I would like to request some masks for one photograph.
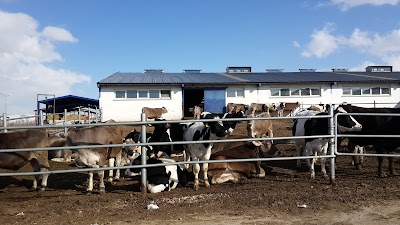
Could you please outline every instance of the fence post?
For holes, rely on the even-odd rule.
[[[141,191],[143,195],[146,195],[147,193],[147,169],[143,167],[141,170]],[[147,163],[147,150],[145,146],[141,146],[141,163],[142,165],[146,165]],[[146,124],[142,124],[144,125],[141,125],[141,143],[146,143]],[[146,115],[147,114],[143,113],[141,115],[141,120],[142,122],[146,122]]]
[[[64,109],[64,125],[68,124],[67,123],[67,109]],[[64,127],[64,133],[67,133],[68,128],[66,127]]]
[[[6,113],[3,113],[3,127],[6,128],[7,126],[7,117]],[[7,133],[7,129],[4,129],[3,132],[6,133]]]
[[[329,155],[333,157],[329,158],[330,164],[329,162],[330,170],[330,183],[331,185],[335,185],[335,150],[336,146],[335,139],[334,137],[330,138],[329,139]],[[329,109],[329,115],[331,116],[329,119],[329,134],[334,136],[336,127],[334,123],[334,109],[335,105],[333,103]]]
[[[39,111],[40,124],[38,125],[43,126],[44,123],[43,118],[42,110]]]

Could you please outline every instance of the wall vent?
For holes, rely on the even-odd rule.
[[[144,72],[147,73],[163,73],[164,72],[163,69],[145,69]]]
[[[226,70],[227,73],[251,73],[251,67],[227,67]]]
[[[266,69],[266,72],[269,73],[278,73],[283,71],[283,69]]]
[[[333,67],[332,72],[346,72],[349,70],[345,68],[334,68]]]
[[[300,72],[314,72],[317,70],[315,69],[299,69]]]
[[[186,69],[182,71],[185,73],[201,73],[201,70],[190,69]]]
[[[369,66],[367,67],[366,68],[366,72],[392,72],[392,66]]]

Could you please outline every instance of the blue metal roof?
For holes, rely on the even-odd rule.
[[[62,96],[38,101],[38,105],[39,107],[39,103],[44,104],[45,104],[50,108],[47,112],[53,112],[53,108],[52,108],[55,101],[55,111],[56,113],[60,113],[64,112],[64,109],[67,109],[68,111],[73,110],[77,107],[85,107],[92,108],[99,107],[99,100],[95,99],[88,98],[72,95],[65,95],[67,96]]]
[[[205,84],[248,84],[261,83],[265,84],[272,83],[283,83],[287,84],[294,83],[327,82],[400,82],[400,72],[348,72],[282,72],[230,73],[165,73],[157,72],[135,73],[123,73],[117,72],[98,82],[98,86],[104,85],[139,84]]]

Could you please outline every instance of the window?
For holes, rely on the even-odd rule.
[[[139,90],[138,92],[139,98],[148,98],[148,90]]]
[[[169,90],[128,90],[124,91],[116,91],[116,98],[119,99],[123,98],[132,99],[139,99],[137,98],[144,99],[149,99],[147,98],[154,99],[170,99],[171,97],[171,91]]]
[[[158,90],[149,90],[149,98],[160,98],[160,91]]]
[[[116,94],[116,98],[125,98],[125,91],[116,91],[115,94]]]
[[[244,88],[228,88],[226,92],[227,93],[227,97],[244,97]]]
[[[137,90],[127,90],[127,98],[137,98]]]
[[[283,97],[290,96],[320,96],[321,94],[320,88],[318,88],[312,87],[314,88],[300,88],[302,89],[296,88],[281,88],[279,89],[275,88],[271,89],[271,96],[279,97],[279,96]]]
[[[344,87],[343,90],[343,95],[361,96],[378,95],[390,95],[390,88],[384,87]]]

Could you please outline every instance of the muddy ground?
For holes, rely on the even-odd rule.
[[[264,162],[262,165],[266,172],[266,177],[244,180],[237,184],[229,183],[213,185],[209,188],[202,187],[194,192],[191,181],[188,186],[162,193],[142,195],[140,191],[138,179],[128,178],[106,185],[106,194],[102,195],[96,192],[90,195],[85,194],[87,177],[85,173],[50,174],[47,190],[43,193],[29,191],[32,177],[0,177],[0,200],[2,207],[0,214],[0,224],[116,224],[120,225],[131,224],[288,224],[400,224],[400,176],[390,176],[382,178],[377,176],[377,160],[374,156],[365,158],[363,170],[355,170],[350,164],[350,158],[345,156],[337,157],[336,185],[332,186],[321,175],[318,166],[316,180],[309,180],[307,170],[297,171],[295,167],[295,160],[274,161]],[[291,120],[276,122],[274,136],[290,136]],[[283,151],[283,156],[296,156],[295,148],[291,141],[275,141],[276,147]],[[52,170],[75,168],[73,163],[51,162]],[[245,133],[245,124],[241,123],[234,133]],[[146,207],[152,202],[160,208],[150,210]],[[32,171],[27,165],[19,171]],[[396,168],[400,167],[396,160]],[[1,172],[11,172],[2,169]]]

